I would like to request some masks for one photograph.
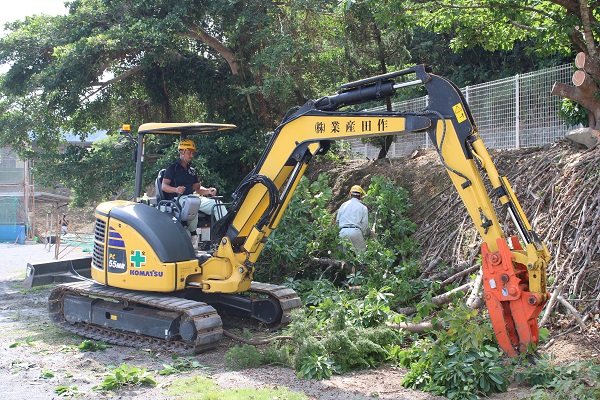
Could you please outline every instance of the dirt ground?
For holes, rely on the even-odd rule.
[[[222,388],[262,388],[287,387],[294,391],[302,392],[312,399],[443,399],[427,393],[409,390],[401,387],[401,381],[407,370],[387,366],[381,368],[336,376],[329,380],[319,381],[298,379],[294,370],[274,366],[238,371],[227,371],[224,365],[225,353],[235,343],[226,339],[214,350],[197,355],[197,360],[207,368],[168,376],[158,375],[158,371],[171,361],[171,354],[141,349],[114,346],[104,351],[92,352],[82,352],[74,348],[83,342],[82,338],[56,328],[46,314],[46,299],[49,291],[48,287],[23,290],[22,285],[27,263],[51,261],[55,253],[41,244],[0,244],[0,364],[0,398],[15,400],[36,400],[61,398],[53,392],[57,386],[66,385],[77,386],[78,393],[74,398],[97,399],[119,398],[124,399],[168,399],[168,385],[174,380],[201,374],[209,376]],[[101,383],[107,373],[122,363],[145,368],[152,372],[158,384],[156,388],[145,387],[115,392],[97,392],[91,388]],[[566,361],[599,358],[598,351],[578,334],[559,336],[548,350],[556,354],[558,360]],[[530,394],[527,388],[512,386],[508,392],[489,397],[496,400],[509,400],[522,398]],[[82,252],[73,249],[65,258],[81,257]]]

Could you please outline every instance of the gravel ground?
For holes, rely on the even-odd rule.
[[[54,248],[50,250],[41,244],[31,244],[19,245],[0,243],[0,328],[3,333],[0,337],[0,399],[21,400],[39,400],[59,398],[54,392],[55,387],[62,385],[78,386],[79,398],[92,399],[118,398],[137,399],[167,399],[168,384],[174,380],[199,374],[209,375],[222,389],[287,387],[291,390],[304,393],[311,399],[413,399],[417,400],[443,399],[426,393],[408,390],[401,386],[400,382],[406,371],[398,368],[388,367],[336,376],[329,380],[319,381],[298,379],[294,370],[278,367],[267,367],[238,371],[227,371],[224,365],[225,353],[235,343],[225,338],[216,349],[196,356],[197,360],[207,367],[199,372],[189,372],[165,377],[153,374],[160,385],[155,388],[141,387],[130,391],[111,393],[93,391],[92,387],[102,382],[106,372],[123,363],[143,367],[150,371],[161,370],[163,364],[170,362],[171,355],[146,350],[123,347],[113,347],[101,352],[81,352],[73,348],[82,342],[83,338],[58,330],[47,318],[45,302],[48,294],[48,288],[23,291],[21,284],[24,278],[27,264],[54,260]],[[76,249],[69,252],[66,248],[61,254],[65,259],[81,257],[83,253]],[[43,378],[44,373],[53,373],[52,378]]]
[[[56,387],[62,385],[77,386],[78,392],[73,398],[84,399],[168,399],[168,385],[175,380],[202,374],[209,377],[223,389],[286,387],[297,392],[302,392],[311,399],[335,400],[362,399],[432,400],[445,398],[407,389],[399,385],[407,370],[389,366],[337,376],[321,381],[298,379],[294,370],[272,366],[238,371],[227,371],[224,362],[226,351],[237,343],[225,338],[216,349],[196,355],[196,359],[206,368],[168,376],[157,375],[164,365],[171,362],[171,354],[141,349],[114,346],[100,352],[82,352],[75,349],[84,339],[56,328],[47,317],[46,302],[49,291],[48,287],[23,290],[22,285],[27,264],[52,261],[54,257],[53,247],[50,251],[41,244],[19,245],[0,243],[0,353],[0,399],[15,400],[42,400],[63,398],[53,393]],[[152,373],[159,386],[153,388],[143,387],[115,392],[100,392],[92,390],[93,386],[100,384],[108,372],[123,363],[145,368]],[[559,360],[568,361],[599,358],[596,346],[584,346],[589,343],[580,336],[565,336],[557,339],[548,350],[554,353]],[[531,394],[528,389],[512,386],[508,392],[487,397],[493,400],[515,400]],[[61,254],[65,259],[83,256],[80,251],[65,249]]]

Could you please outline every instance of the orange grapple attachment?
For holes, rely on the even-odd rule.
[[[484,289],[484,296],[494,331],[501,349],[510,357],[516,357],[521,353],[526,353],[529,345],[539,343],[539,331],[537,319],[544,306],[549,294],[543,299],[538,294],[529,292],[529,276],[526,266],[516,262],[505,240],[500,237],[497,241],[498,251],[490,252],[487,244],[483,243],[481,248]],[[520,246],[517,241],[511,241],[514,245]],[[523,249],[515,247],[516,251]]]

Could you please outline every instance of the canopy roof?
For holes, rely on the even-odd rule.
[[[138,133],[149,134],[161,134],[182,135],[186,136],[190,135],[210,133],[218,131],[234,129],[237,125],[229,124],[203,123],[148,123],[141,125],[138,129]]]

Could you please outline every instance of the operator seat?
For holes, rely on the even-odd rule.
[[[185,226],[187,222],[193,220],[198,215],[199,219],[206,215],[198,211],[199,209],[201,201],[199,197],[189,196],[186,200],[184,205],[182,206],[175,200],[169,198],[169,194],[163,192],[161,188],[164,175],[165,169],[161,169],[158,173],[157,177],[155,181],[157,207],[162,211],[169,212]]]

